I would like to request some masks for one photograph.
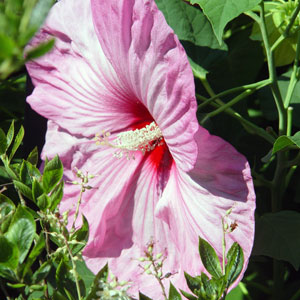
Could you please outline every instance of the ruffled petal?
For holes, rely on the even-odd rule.
[[[93,233],[88,244],[84,251],[84,257],[88,267],[93,271],[96,272],[108,262],[110,270],[121,280],[125,280],[132,283],[129,293],[137,298],[139,291],[157,300],[163,299],[162,291],[155,277],[145,273],[142,266],[146,264],[140,262],[139,258],[144,256],[149,242],[154,241],[154,254],[162,253],[166,258],[163,264],[163,272],[173,274],[170,278],[172,281],[180,278],[183,283],[183,270],[180,269],[181,263],[181,257],[178,255],[176,247],[172,240],[169,225],[154,216],[154,212],[158,201],[163,191],[162,186],[163,182],[167,182],[169,177],[169,173],[166,169],[158,172],[152,167],[152,163],[150,159],[146,158],[137,168],[135,173],[130,179],[130,185],[123,188],[126,192],[119,195],[113,205],[111,201],[106,207],[101,217],[106,221],[98,225],[98,231],[95,236]],[[95,205],[93,210],[86,210],[87,219],[91,219],[91,214],[95,214],[96,208]],[[94,239],[98,239],[100,235],[104,236],[101,244],[94,243]],[[165,279],[164,283],[167,292],[169,285],[169,279]],[[115,211],[112,217],[110,211]],[[105,216],[110,212],[110,218]],[[85,213],[85,207],[81,210]],[[93,226],[97,225],[93,222]],[[185,283],[182,286],[186,287]]]
[[[117,74],[111,66],[103,52],[95,32],[91,14],[90,1],[77,1],[75,6],[73,1],[65,0],[54,5],[46,22],[40,32],[31,42],[31,46],[44,41],[52,37],[56,39],[55,47],[51,52],[36,60],[27,63],[27,68],[35,86],[33,93],[27,100],[33,108],[43,116],[56,122],[59,126],[64,128],[73,134],[78,134],[84,136],[90,136],[102,130],[113,131],[120,131],[136,122],[149,118],[147,110],[139,101],[129,88],[121,84]]]
[[[185,173],[179,170],[174,166],[171,171],[170,179],[156,208],[156,216],[162,219],[169,225],[171,237],[178,249],[178,254],[181,258],[180,262],[183,269],[194,276],[205,269],[200,261],[197,247],[198,241],[198,236],[208,241],[216,250],[221,260],[222,254],[222,219],[228,210],[232,209],[231,214],[225,219],[230,224],[236,222],[237,227],[232,233],[226,234],[227,252],[233,242],[238,242],[243,249],[245,259],[243,271],[239,277],[240,280],[247,266],[253,243],[254,233],[254,222],[255,196],[249,166],[245,158],[241,155],[230,145],[218,137],[209,135],[205,129],[200,128],[197,134],[197,143],[199,148],[198,159],[194,169],[189,173]]]
[[[195,117],[196,107],[196,102],[194,94],[194,86],[193,75],[183,48],[172,30],[167,24],[162,14],[157,8],[154,1],[120,1],[116,0],[104,2],[97,0],[92,0],[92,9],[96,32],[102,48],[124,86],[130,87],[135,96],[142,102],[162,131],[172,156],[184,170],[191,169],[196,158],[194,135],[199,125]]]

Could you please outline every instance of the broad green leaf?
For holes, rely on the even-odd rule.
[[[213,277],[218,278],[222,277],[222,271],[220,262],[218,257],[215,251],[209,243],[203,239],[199,237],[199,251],[201,259],[203,264],[206,269]]]
[[[241,272],[243,268],[244,260],[243,250],[237,242],[235,242],[231,247],[228,252],[227,255],[227,263],[225,269],[225,278],[227,282],[227,287],[228,287],[234,282]]]
[[[15,209],[15,206],[12,200],[11,200],[6,196],[4,194],[0,193],[0,219],[4,218],[6,215]]]
[[[53,190],[50,196],[50,210],[53,211],[55,210],[62,199],[63,195],[64,181],[61,181]]]
[[[26,197],[31,200],[33,200],[32,196],[32,192],[31,188],[30,188],[21,182],[16,180],[13,180],[14,185],[17,190]]]
[[[11,242],[16,244],[20,252],[19,263],[22,264],[32,244],[36,230],[36,225],[33,217],[23,206],[18,206],[8,230],[5,234],[6,238]]]
[[[6,136],[3,130],[0,127],[0,155],[4,154],[6,152],[7,146],[7,141]]]
[[[51,261],[46,261],[48,262],[43,263],[37,271],[33,274],[32,279],[32,284],[36,284],[47,277],[51,269],[52,263]]]
[[[96,276],[93,272],[90,271],[86,265],[84,261],[85,260],[79,259],[81,260],[76,260],[76,268],[77,272],[84,282],[84,284],[87,292],[90,288]]]
[[[18,265],[19,257],[19,251],[17,245],[6,237],[4,235],[0,235],[0,266],[4,267],[8,267],[14,269],[16,269]]]
[[[100,290],[99,285],[99,281],[102,280],[106,282],[108,274],[108,265],[106,264],[97,274],[92,285],[90,289],[87,298],[86,296],[86,300],[91,300],[98,297],[96,293]],[[146,300],[148,299],[146,298],[141,298]]]
[[[297,42],[292,38],[286,38],[278,45],[274,52],[274,62],[277,67],[287,65],[293,62],[296,52],[293,46]],[[281,34],[277,27],[275,26],[274,21],[272,15],[274,14],[266,15],[265,19],[267,30],[269,42],[272,46],[281,35]],[[261,31],[258,24],[256,22],[253,27],[252,32],[250,38],[254,40],[260,41],[262,42],[262,38]]]
[[[279,151],[289,146],[296,145],[299,149],[300,147],[300,131],[299,131],[293,136],[280,136],[275,142],[273,147],[272,154],[274,154]]]
[[[13,202],[7,197],[4,194],[0,193],[0,225],[1,225],[0,229],[0,233],[5,233],[7,230],[12,219],[14,210],[15,210],[15,206]]]
[[[296,229],[300,228],[300,212],[286,210],[275,213],[268,213],[257,219],[256,224],[256,231],[253,251],[251,255],[265,255],[280,260],[288,261],[298,271],[300,264],[300,238],[299,231]]]
[[[0,264],[0,276],[14,282],[14,281],[18,281],[17,275],[16,274],[11,268],[12,267],[7,267],[4,265]]]
[[[139,300],[152,300],[152,299],[141,293],[139,293]]]
[[[20,178],[22,182],[23,183],[28,186],[31,186],[32,184],[33,178],[35,178],[38,180],[39,180],[41,176],[40,172],[35,166],[28,162],[23,160],[20,171]]]
[[[55,156],[54,158],[45,165],[43,172],[43,177],[42,181],[44,189],[45,192],[48,193],[55,187],[62,178],[63,174],[63,166],[58,156]]]
[[[217,64],[220,58],[222,58],[226,53],[227,48],[225,44],[220,46],[213,32],[211,25],[208,20],[200,10],[180,0],[156,0],[158,7],[163,13],[167,22],[181,41],[187,53],[194,72],[198,76],[205,76],[205,74],[209,72],[213,65]]]
[[[9,156],[9,161],[11,161],[11,160],[15,154],[15,153],[21,144],[24,136],[24,129],[22,125],[19,131],[16,136],[14,141],[13,144],[10,155]]]
[[[232,20],[244,12],[250,10],[262,1],[260,0],[238,0],[240,1],[232,0],[190,0],[191,4],[198,4],[202,8],[205,15],[207,16],[211,23],[216,36],[220,44],[222,43],[222,39],[223,31],[228,22]]]
[[[80,242],[80,244],[71,245],[70,247],[73,255],[75,255],[84,248],[89,236],[89,225],[87,220],[83,214],[82,217],[82,226],[72,234],[71,239]]]
[[[48,41],[47,42],[41,43],[36,47],[32,49],[26,53],[26,61],[28,61],[39,57],[45,54],[50,51],[53,47],[55,43],[55,41],[56,40],[52,39]]]
[[[27,158],[26,160],[33,165],[36,166],[38,162],[38,150],[36,146],[30,153]]]
[[[245,298],[244,299],[244,294],[239,285],[238,286],[231,290],[226,297],[226,300],[244,300]]]
[[[168,300],[182,300],[182,298],[180,294],[173,285],[174,284],[170,283],[169,295]]]

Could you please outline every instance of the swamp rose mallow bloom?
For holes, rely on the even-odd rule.
[[[84,192],[79,212],[84,214],[90,224],[90,237],[84,252],[85,262],[96,273],[108,260],[110,269],[119,279],[132,282],[129,293],[136,296],[138,290],[155,299],[162,299],[161,289],[155,278],[145,273],[138,258],[144,256],[149,242],[154,242],[153,251],[164,255],[163,273],[171,276],[162,280],[168,290],[170,281],[178,288],[188,290],[185,283],[183,271],[195,276],[204,270],[198,254],[198,235],[212,244],[221,258],[222,250],[222,218],[228,209],[233,208],[228,219],[238,225],[234,231],[226,236],[228,249],[235,240],[244,250],[245,260],[243,273],[247,265],[253,243],[255,196],[248,162],[232,146],[218,137],[210,135],[205,129],[199,126],[196,117],[197,106],[194,94],[193,75],[184,50],[153,0],[90,0],[61,0],[53,8],[45,24],[33,41],[32,45],[53,37],[57,39],[54,49],[42,58],[26,64],[35,88],[28,100],[32,108],[48,119],[48,130],[42,156],[51,158],[58,153],[64,165],[66,182],[64,196],[60,207],[61,211],[70,210],[70,223],[73,217],[79,195],[79,187],[68,182],[75,180],[74,169],[96,175],[89,183],[94,188]]]

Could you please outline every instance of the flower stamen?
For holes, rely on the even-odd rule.
[[[153,122],[140,129],[131,130],[119,133],[115,139],[110,142],[109,138],[111,134],[108,132],[102,131],[102,136],[97,133],[94,139],[97,145],[105,145],[119,150],[114,153],[114,157],[120,158],[125,155],[128,160],[135,159],[133,152],[140,151],[144,154],[147,152],[152,151],[155,147],[163,145],[163,137],[162,133],[160,129],[155,122]]]

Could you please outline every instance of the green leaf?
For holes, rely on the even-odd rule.
[[[56,278],[56,282],[58,289],[59,292],[61,293],[69,299],[78,299],[76,287],[76,285],[70,271],[71,271],[71,267],[62,259],[59,264],[57,268],[55,278]]]
[[[55,41],[56,40],[52,39],[46,42],[41,43],[36,47],[32,49],[26,53],[26,61],[27,61],[38,58],[38,57],[42,56],[48,52],[52,49],[55,43]]]
[[[280,260],[287,261],[293,265],[296,270],[298,270],[300,265],[300,254],[299,250],[300,246],[300,236],[297,228],[300,228],[300,213],[286,210],[275,213],[268,213],[259,218],[256,222],[256,230],[254,246],[252,255],[265,255]]]
[[[13,180],[14,185],[17,190],[26,197],[31,200],[33,200],[32,196],[32,192],[30,188],[21,182],[16,180]]]
[[[88,239],[89,235],[89,225],[87,220],[83,214],[82,216],[82,226],[76,231],[74,233],[71,237],[72,240],[77,240],[75,241],[82,242],[80,244],[70,245],[71,250],[73,255],[75,255],[84,248]]]
[[[22,278],[24,278],[24,277],[30,269],[30,268],[34,262],[44,249],[45,247],[45,242],[44,235],[43,233],[36,239],[36,243],[35,243],[33,248],[30,252],[25,262],[25,265],[22,274]]]
[[[222,43],[222,39],[223,31],[228,22],[229,22],[244,12],[250,10],[262,1],[260,0],[238,0],[240,1],[232,0],[190,0],[191,4],[198,4],[202,8],[204,13],[208,18],[211,23],[216,36],[220,44]]]
[[[3,130],[0,127],[0,155],[4,154],[6,152],[7,146],[7,141],[6,136]]]
[[[227,263],[225,269],[225,279],[227,282],[227,287],[228,287],[234,282],[241,272],[243,268],[244,258],[243,251],[239,244],[236,242],[234,243],[233,243],[227,254]]]
[[[13,202],[7,197],[3,194],[0,193],[0,226],[1,224],[0,231],[1,233],[5,233],[7,230],[9,226],[12,219],[14,210],[15,210],[15,206]]]
[[[281,136],[278,138],[276,140],[273,147],[272,154],[274,154],[279,151],[289,146],[296,145],[299,149],[300,147],[300,131],[299,131],[293,136],[284,136],[286,135]]]
[[[177,35],[184,47],[187,53],[194,72],[198,76],[205,76],[218,61],[225,56],[227,48],[225,44],[220,46],[214,34],[210,23],[208,20],[200,10],[180,0],[156,0],[157,6],[163,13],[167,22]]]
[[[203,298],[197,297],[195,297],[195,296],[180,289],[180,291],[184,297],[190,300],[198,300]]]
[[[200,278],[190,276],[188,273],[184,272],[184,275],[188,286],[190,290],[194,293],[195,293],[195,290],[199,290],[201,287],[201,280],[198,279]]]
[[[50,205],[50,197],[44,193],[42,195],[37,198],[37,204],[40,209],[43,210],[47,209]]]
[[[55,210],[62,199],[63,195],[64,181],[61,181],[53,190],[50,196],[50,210],[53,211]]]
[[[15,154],[21,143],[23,139],[24,135],[24,129],[22,125],[18,133],[15,138],[12,148],[11,152],[9,156],[9,161],[11,161],[11,160]]]
[[[218,257],[215,251],[209,243],[203,239],[199,237],[199,251],[202,262],[207,271],[214,277],[217,278],[221,278],[223,274],[222,273],[221,265]]]
[[[173,285],[174,284],[170,283],[169,295],[168,300],[182,300],[182,298],[180,294]]]
[[[9,283],[7,283],[8,286],[12,288],[16,288],[17,289],[22,288],[26,286],[26,284],[22,283],[13,284]]]
[[[7,279],[11,281],[18,281],[18,279],[16,273],[9,267],[3,266],[5,265],[0,264],[0,276]]]
[[[90,271],[83,260],[79,259],[81,260],[76,260],[76,268],[77,272],[84,282],[84,283],[86,290],[90,290],[92,284],[96,276],[93,272]]]
[[[34,178],[36,178],[38,181],[41,177],[41,175],[39,170],[33,165],[27,161],[25,161],[23,160],[20,171],[20,178],[22,182],[23,183],[28,186],[31,186],[33,179]]]
[[[13,141],[14,133],[14,119],[11,123],[11,124],[7,133],[7,149],[10,146],[12,141]]]
[[[182,290],[180,290],[183,296],[188,299],[191,300],[197,300],[200,299]]]
[[[152,299],[141,293],[139,293],[139,300],[152,300]]]
[[[293,62],[296,52],[293,46],[293,38],[285,38],[276,48],[274,52],[274,61],[276,67],[283,66],[287,65]],[[271,13],[265,16],[265,21],[268,35],[268,39],[271,47],[281,35],[280,31],[279,31],[274,22],[273,15],[275,14]],[[250,37],[252,40],[263,41],[260,28],[258,24],[254,23],[253,29]]]
[[[4,236],[0,234],[0,265],[6,267],[13,268],[11,269],[16,269],[18,265],[19,257],[19,251],[17,245]]]
[[[63,166],[58,156],[55,156],[54,158],[45,165],[43,172],[43,177],[42,181],[44,189],[44,191],[48,194],[56,185],[62,179],[63,173]]]
[[[99,287],[99,281],[102,280],[106,282],[108,274],[108,265],[106,264],[97,274],[92,285],[90,289],[87,297],[86,300],[91,300],[98,297],[96,293],[101,290]],[[146,300],[147,300],[147,298],[143,298]]]
[[[34,219],[30,213],[22,206],[18,206],[8,230],[5,234],[6,238],[11,242],[17,245],[20,253],[19,263],[22,264],[32,244],[36,230],[36,225]]]
[[[39,282],[47,277],[51,269],[52,263],[51,261],[46,261],[48,262],[43,263],[37,271],[33,274],[32,279],[32,284],[38,284]]]
[[[4,33],[0,33],[0,59],[11,58],[9,57],[13,56],[16,45],[13,39],[12,40],[9,36],[2,34]]]
[[[41,196],[44,192],[44,190],[42,184],[35,178],[33,178],[32,187],[32,196],[34,201],[37,202],[37,198]]]
[[[36,146],[30,153],[27,158],[27,161],[33,165],[36,166],[38,162],[38,150]]]

